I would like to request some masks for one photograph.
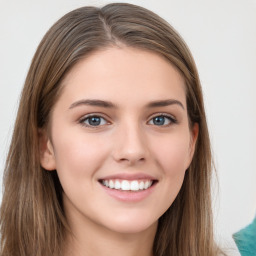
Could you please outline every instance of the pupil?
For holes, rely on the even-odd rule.
[[[160,117],[155,117],[153,121],[154,124],[157,125],[163,125],[165,120],[163,116],[158,116]]]
[[[100,124],[100,117],[91,117],[89,120],[89,124],[95,126]]]

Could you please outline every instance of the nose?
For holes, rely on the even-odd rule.
[[[130,125],[124,125],[119,127],[115,137],[113,153],[113,157],[115,161],[129,165],[133,165],[144,162],[147,159],[148,155],[147,141],[145,133],[142,128],[140,128],[138,124],[134,125],[128,124]]]

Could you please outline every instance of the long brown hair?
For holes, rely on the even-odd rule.
[[[213,234],[210,184],[212,164],[210,144],[200,83],[197,70],[192,56],[187,46],[177,32],[166,22],[158,16],[150,11],[135,5],[118,3],[106,5],[102,8],[90,7],[83,7],[68,13],[53,25],[43,38],[34,56],[24,85],[9,153],[7,158],[4,176],[4,192],[1,209],[1,256],[26,256],[31,255],[38,256],[53,255],[60,256],[63,243],[68,227],[62,205],[62,189],[56,173],[47,171],[40,166],[39,155],[39,146],[38,130],[47,128],[52,109],[61,92],[61,81],[67,73],[78,61],[94,51],[112,46],[121,45],[152,51],[164,57],[177,68],[182,75],[186,83],[186,96],[189,120],[191,125],[198,122],[200,131],[193,160],[185,176],[184,182],[178,195],[171,207],[160,218],[153,248],[155,256],[175,255],[180,256],[211,256],[216,255],[220,252],[214,241]]]

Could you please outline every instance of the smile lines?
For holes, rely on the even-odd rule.
[[[101,180],[100,182],[102,185],[112,189],[127,191],[136,191],[143,190],[147,189],[152,186],[153,182],[152,180],[143,180],[145,181],[139,180],[115,180],[112,179],[108,180]]]

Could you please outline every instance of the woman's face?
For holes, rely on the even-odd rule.
[[[171,206],[181,187],[186,170],[190,164],[193,155],[198,129],[197,125],[190,131],[188,121],[184,80],[174,67],[163,58],[154,53],[127,47],[119,48],[115,47],[96,52],[82,60],[71,70],[64,80],[62,93],[53,109],[51,118],[50,139],[45,138],[42,146],[41,163],[44,168],[48,170],[56,169],[63,189],[63,199],[65,212],[70,223],[79,228],[85,224],[122,233],[136,233],[155,227],[160,216]]]

